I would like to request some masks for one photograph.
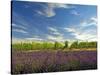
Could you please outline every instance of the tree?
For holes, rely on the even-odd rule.
[[[65,41],[65,46],[62,48],[65,48],[63,49],[68,48],[68,41]]]
[[[54,47],[55,49],[59,49],[64,47],[63,46],[61,43],[57,42],[55,42]]]
[[[97,48],[97,42],[89,42],[88,47],[91,48]]]
[[[87,48],[88,46],[88,42],[80,42],[78,46],[80,48]]]
[[[78,41],[76,41],[72,43],[70,47],[71,48],[78,48]]]

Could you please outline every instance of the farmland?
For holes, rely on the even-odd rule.
[[[74,41],[71,45],[67,44],[70,42],[66,41],[64,43],[56,42],[52,43],[50,42],[46,42],[38,43],[40,42],[24,43],[21,42],[21,43],[12,44],[12,74],[17,74],[32,73],[36,73],[51,72],[68,71],[79,70],[96,69],[97,67],[97,52],[96,50],[97,46],[97,42],[82,42]]]

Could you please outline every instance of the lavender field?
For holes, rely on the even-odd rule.
[[[50,51],[37,51],[33,52],[21,51],[14,51],[16,52],[12,52],[12,74],[19,74],[34,73],[52,72],[64,71],[83,70],[93,69],[97,69],[97,51],[52,51],[54,52]]]

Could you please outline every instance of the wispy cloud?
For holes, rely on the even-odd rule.
[[[43,39],[34,37],[28,38],[30,37],[24,38],[20,38],[12,37],[12,43],[17,43],[26,42],[39,41],[43,41]]]
[[[92,21],[97,23],[97,17],[91,17],[91,19]]]
[[[53,27],[48,27],[49,32],[54,35],[57,36],[62,36],[62,32],[61,34],[58,29]]]
[[[86,33],[84,32],[80,34],[80,35],[76,33],[73,33],[74,36],[75,34],[75,38],[81,40],[91,40],[95,39],[96,41],[96,35],[90,33]]]
[[[72,10],[71,13],[73,15],[80,16],[80,13],[78,11],[74,10]]]
[[[90,26],[97,26],[97,18],[95,17],[91,17],[89,20],[81,22],[80,25],[85,27]]]
[[[88,29],[86,28],[87,26],[96,25],[95,21],[96,22],[95,20],[90,22],[85,21],[84,23],[80,23],[79,26],[80,27],[67,27],[63,29],[66,30],[68,33],[69,31],[71,36],[72,34],[76,39],[81,40],[97,40],[97,32],[95,28],[95,30],[90,28],[91,29]],[[90,19],[91,21],[91,18]],[[85,31],[84,29],[85,28]]]
[[[48,27],[48,29],[51,34],[46,36],[48,40],[55,41],[64,41],[64,38],[62,32],[58,32],[60,31],[56,28],[52,27]]]
[[[27,31],[20,29],[12,29],[13,32],[16,32],[25,34],[29,33]]]
[[[13,19],[11,20],[13,20],[13,24],[18,25],[21,29],[21,27],[25,29],[30,25],[32,25],[29,20],[28,22],[26,18],[24,18],[26,17],[13,11],[12,14]],[[20,25],[21,25],[21,26],[20,27]]]
[[[49,6],[53,8],[74,8],[74,6],[67,5],[67,4],[55,3],[48,3],[48,7]]]
[[[36,41],[42,41],[44,40],[40,38],[36,38],[32,37],[34,38],[25,38],[25,40],[26,40],[33,41],[31,40]]]
[[[24,26],[15,24],[14,22],[12,25],[12,27],[16,27],[22,29],[28,29]]]
[[[38,10],[37,13],[44,16],[48,17],[52,17],[56,15],[55,9],[58,8],[62,8],[67,9],[74,8],[74,6],[69,5],[65,4],[53,3],[48,3],[46,9],[45,7],[43,11]]]
[[[48,27],[49,30],[53,32],[57,32],[58,30],[57,29],[52,27]]]
[[[64,38],[61,36],[57,36],[59,37],[51,35],[47,35],[47,39],[51,41],[64,41]]]
[[[69,32],[75,32],[77,31],[73,28],[63,28]]]
[[[96,40],[97,38],[97,34],[96,33],[94,34],[93,35],[94,31],[94,30],[89,29],[88,32],[83,30],[83,31],[79,29],[79,30],[76,28],[66,28],[67,32],[70,32],[70,35],[72,35],[78,40]],[[92,34],[91,32],[92,30]]]

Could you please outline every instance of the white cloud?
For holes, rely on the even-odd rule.
[[[97,26],[97,23],[92,21],[93,22],[88,23],[85,21],[80,24],[80,25],[84,27],[93,26]]]
[[[12,37],[12,43],[17,43],[26,42],[39,41],[43,41],[43,39],[32,37],[34,38],[20,38]]]
[[[56,15],[56,14],[53,8],[49,6],[46,6],[48,7],[41,11],[39,10],[36,11],[37,13],[46,17],[51,17]]]
[[[49,30],[53,32],[57,32],[58,30],[52,27],[48,27]]]
[[[75,8],[75,7],[67,4],[55,3],[48,3],[48,6],[54,8],[67,8],[67,9],[71,8]]]
[[[64,41],[64,38],[61,36],[57,36],[59,37],[51,35],[47,35],[47,39],[53,41]]]
[[[81,34],[77,28],[71,27],[69,28],[64,28],[66,31],[71,33],[71,35],[76,35],[74,36],[79,35]]]
[[[63,28],[69,32],[75,32],[75,29],[73,28]]]
[[[34,38],[25,38],[25,40],[26,40],[33,41],[31,40],[36,41],[40,41],[44,40],[40,38],[36,38],[32,37]]]
[[[97,22],[97,18],[95,17],[91,17],[91,19],[93,22]]]
[[[29,38],[25,38],[25,40],[32,41],[32,40],[35,41],[42,41],[44,40],[39,37],[40,36],[34,35],[33,37]]]
[[[62,36],[62,35],[59,31],[58,29],[52,27],[48,27],[48,29],[50,33],[58,36]]]
[[[27,4],[24,5],[25,8],[29,8],[30,6]]]
[[[58,28],[48,27],[48,29],[51,34],[52,35],[47,35],[47,39],[53,41],[64,41],[63,34],[58,31],[60,30],[56,29]]]
[[[28,29],[24,26],[15,24],[14,22],[12,25],[14,27],[16,27],[22,29]]]
[[[80,16],[80,13],[74,10],[70,12],[72,13],[71,14],[78,16]]]
[[[77,27],[71,27],[67,28],[69,27],[63,29],[66,30],[68,33],[69,31],[71,36],[72,34],[76,39],[81,40],[87,40],[90,41],[88,40],[95,41],[97,40],[97,30],[95,29],[96,30],[89,28],[91,29],[88,28],[87,30],[86,27],[89,26],[95,25],[96,27],[97,23],[96,24],[97,20],[96,18],[91,18],[88,20],[83,22],[78,25],[77,26]],[[78,27],[78,26],[79,26],[80,27]],[[84,30],[84,28],[85,28],[85,29]]]
[[[48,17],[52,17],[56,15],[55,9],[58,8],[63,8],[68,9],[73,8],[75,7],[65,4],[53,3],[49,3],[48,2],[47,7],[45,7],[43,11],[37,11],[38,14]]]
[[[89,20],[81,22],[80,25],[84,27],[91,26],[97,26],[97,18],[95,17],[91,17]]]
[[[22,25],[18,25],[14,23],[12,23],[12,27],[16,27],[16,29],[12,28],[12,31],[15,32],[21,33],[25,34],[29,32],[26,31],[27,28],[26,27]]]
[[[52,34],[59,36],[63,35],[62,34],[58,32],[53,32]]]
[[[18,29],[12,29],[13,32],[23,33],[24,34],[29,33],[25,31],[26,30]]]
[[[90,33],[81,33],[80,35],[76,33],[73,33],[74,36],[75,34],[75,38],[81,40],[92,40],[96,38],[96,35],[94,35]]]

